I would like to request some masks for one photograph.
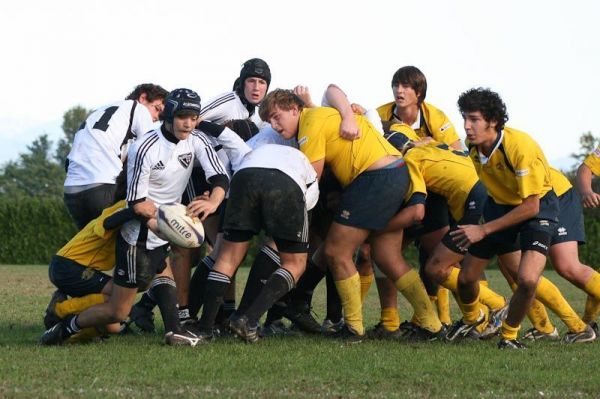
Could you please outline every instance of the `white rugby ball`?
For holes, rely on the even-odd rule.
[[[186,214],[186,207],[178,203],[172,203],[170,204],[164,204],[159,206],[157,214],[158,227],[162,235],[171,243],[178,246],[186,248],[197,248],[204,242],[204,229],[201,221],[197,217],[192,218]]]

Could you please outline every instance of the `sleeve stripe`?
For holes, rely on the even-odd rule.
[[[231,92],[217,98],[214,100],[209,104],[203,107],[200,113],[200,116],[203,116],[206,112],[219,106],[227,102],[235,100],[235,93]]]
[[[148,151],[154,144],[158,142],[158,135],[159,134],[155,133],[148,136],[140,146],[136,153],[134,168],[132,175],[132,181],[128,183],[128,190],[127,197],[128,201],[132,201],[136,199],[139,180],[141,174],[142,166],[144,158]]]
[[[204,135],[195,131],[191,134],[198,138],[206,146],[205,150],[209,161],[211,166],[216,174],[222,174],[227,175],[226,171],[225,171],[221,162],[216,153],[212,148],[212,145]],[[206,174],[207,179],[213,175]],[[209,172],[204,168],[205,172]]]

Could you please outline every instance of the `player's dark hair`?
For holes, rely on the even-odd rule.
[[[413,89],[418,95],[418,104],[421,105],[424,100],[426,96],[427,88],[427,83],[425,75],[415,66],[404,66],[395,72],[392,78],[392,87],[402,84],[403,85],[407,85]]]
[[[302,110],[305,104],[292,90],[280,89],[276,89],[265,96],[265,97],[261,103],[259,111],[259,115],[263,121],[267,121],[270,115],[274,110],[276,106],[282,110],[287,111],[291,109],[295,106],[300,110]]]
[[[473,88],[464,92],[460,95],[457,103],[459,110],[463,116],[467,113],[480,111],[485,121],[489,123],[493,121],[497,124],[496,129],[499,133],[503,129],[505,124],[509,119],[505,103],[504,103],[498,93],[494,92],[487,88],[478,87],[480,88]]]
[[[128,100],[138,100],[142,94],[146,94],[146,97],[149,102],[152,102],[159,99],[163,100],[168,96],[169,92],[163,88],[161,86],[149,83],[145,83],[137,86],[134,89],[125,99]]]

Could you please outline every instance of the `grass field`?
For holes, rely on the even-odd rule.
[[[525,397],[579,398],[600,396],[600,342],[570,346],[554,343],[532,343],[527,351],[499,351],[495,341],[447,345],[442,343],[424,344],[372,341],[350,346],[318,337],[300,337],[265,340],[253,346],[229,339],[194,348],[174,348],[161,345],[161,336],[118,336],[100,344],[40,347],[36,341],[43,331],[42,315],[53,288],[48,281],[46,266],[0,266],[0,397],[260,397],[403,398],[471,397],[484,398]],[[584,295],[551,272],[546,275],[558,284],[575,308],[583,309]],[[365,311],[367,326],[378,322],[378,308],[375,290],[372,286]],[[506,295],[509,289],[497,271],[488,271],[491,286]],[[321,285],[316,293],[315,309],[320,319],[323,315],[323,289]],[[402,298],[400,305],[402,318],[410,315]],[[239,281],[245,281],[246,271],[242,269]],[[565,327],[557,322],[559,329],[564,333]]]

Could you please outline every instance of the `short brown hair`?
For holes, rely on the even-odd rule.
[[[147,101],[152,102],[159,99],[164,101],[167,96],[169,92],[160,86],[150,83],[146,83],[136,86],[134,89],[125,99],[128,100],[135,100],[137,101],[142,94],[146,94]]]
[[[427,88],[427,83],[425,75],[416,67],[412,66],[404,66],[396,71],[393,76],[392,81],[392,87],[401,84],[410,86],[418,95],[418,101],[419,105],[422,104],[426,96]]]
[[[304,106],[304,102],[291,90],[281,89],[276,89],[265,96],[265,97],[261,103],[259,110],[259,115],[262,120],[267,122],[270,115],[276,107],[286,111],[291,109],[295,106],[300,110],[302,110]]]

